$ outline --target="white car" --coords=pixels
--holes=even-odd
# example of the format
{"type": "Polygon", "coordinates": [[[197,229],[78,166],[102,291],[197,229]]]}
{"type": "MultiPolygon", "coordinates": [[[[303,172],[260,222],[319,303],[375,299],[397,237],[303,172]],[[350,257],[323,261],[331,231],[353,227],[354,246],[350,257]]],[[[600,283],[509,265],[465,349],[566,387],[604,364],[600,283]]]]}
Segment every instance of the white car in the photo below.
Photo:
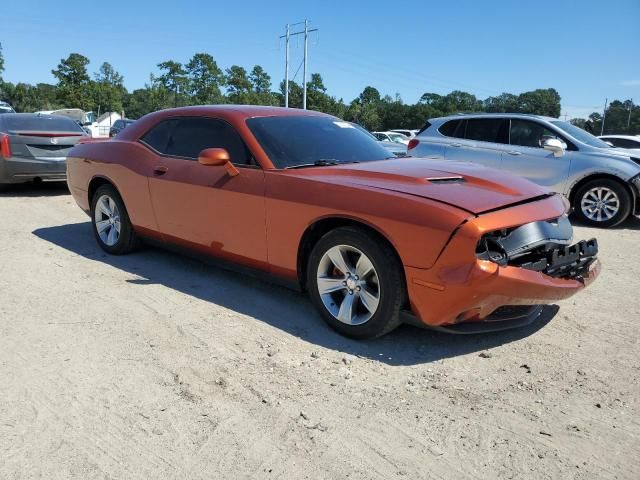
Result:
{"type": "Polygon", "coordinates": [[[6,102],[0,101],[0,113],[16,113],[14,109],[11,106],[11,105],[6,102]]]}
{"type": "Polygon", "coordinates": [[[610,144],[614,147],[633,151],[635,153],[640,153],[640,136],[638,135],[635,136],[631,135],[606,135],[600,136],[598,138],[610,144]]]}
{"type": "Polygon", "coordinates": [[[408,137],[409,139],[414,138],[417,134],[419,130],[403,129],[393,129],[388,131],[392,132],[399,133],[404,135],[408,137]]]}
{"type": "Polygon", "coordinates": [[[409,141],[408,137],[402,134],[395,132],[388,131],[384,132],[372,132],[375,137],[380,141],[387,142],[400,143],[404,145],[408,145],[409,141]]]}

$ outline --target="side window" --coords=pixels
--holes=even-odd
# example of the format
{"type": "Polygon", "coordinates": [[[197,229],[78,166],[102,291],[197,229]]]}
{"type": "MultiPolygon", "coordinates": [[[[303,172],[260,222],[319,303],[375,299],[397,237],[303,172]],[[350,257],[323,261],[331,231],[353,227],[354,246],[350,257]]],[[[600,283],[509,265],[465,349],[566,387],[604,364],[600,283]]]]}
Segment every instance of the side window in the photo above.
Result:
{"type": "Polygon", "coordinates": [[[640,142],[636,142],[632,140],[628,139],[616,138],[605,138],[604,140],[612,143],[615,147],[632,149],[635,148],[640,148],[640,142]]]}
{"type": "Polygon", "coordinates": [[[170,119],[161,122],[155,126],[142,137],[141,141],[153,149],[162,154],[167,154],[167,145],[172,131],[177,121],[176,119],[170,119]]]}
{"type": "Polygon", "coordinates": [[[467,139],[487,142],[507,144],[508,142],[508,120],[500,118],[485,118],[481,119],[468,119],[467,124],[465,138],[467,139]]]}
{"type": "Polygon", "coordinates": [[[232,162],[239,165],[253,165],[252,158],[242,139],[232,126],[221,120],[202,117],[188,117],[168,120],[159,124],[142,138],[144,142],[161,153],[172,156],[196,160],[200,152],[207,148],[223,148],[227,150],[232,162]]]}
{"type": "Polygon", "coordinates": [[[556,138],[566,143],[564,139],[554,132],[546,128],[542,125],[536,122],[518,119],[511,119],[510,138],[510,144],[529,147],[542,148],[543,141],[548,138],[556,138]]]}
{"type": "Polygon", "coordinates": [[[465,120],[451,120],[442,125],[439,129],[439,132],[445,136],[449,137],[460,138],[464,138],[465,120]]]}

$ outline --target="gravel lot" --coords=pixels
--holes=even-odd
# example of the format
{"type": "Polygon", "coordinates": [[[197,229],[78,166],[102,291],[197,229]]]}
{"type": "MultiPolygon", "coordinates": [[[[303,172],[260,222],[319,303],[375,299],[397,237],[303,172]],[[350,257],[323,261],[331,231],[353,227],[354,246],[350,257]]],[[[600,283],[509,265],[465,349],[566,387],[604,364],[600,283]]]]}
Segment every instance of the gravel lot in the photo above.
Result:
{"type": "Polygon", "coordinates": [[[377,341],[354,342],[329,331],[304,296],[149,247],[126,257],[108,257],[96,246],[88,221],[62,186],[24,186],[0,195],[0,478],[92,479],[247,478],[273,479],[512,478],[640,479],[640,398],[638,335],[640,328],[640,220],[634,219],[615,231],[576,228],[577,238],[599,237],[603,270],[600,279],[586,292],[547,310],[544,321],[522,330],[472,337],[451,336],[406,326],[377,341]]]}

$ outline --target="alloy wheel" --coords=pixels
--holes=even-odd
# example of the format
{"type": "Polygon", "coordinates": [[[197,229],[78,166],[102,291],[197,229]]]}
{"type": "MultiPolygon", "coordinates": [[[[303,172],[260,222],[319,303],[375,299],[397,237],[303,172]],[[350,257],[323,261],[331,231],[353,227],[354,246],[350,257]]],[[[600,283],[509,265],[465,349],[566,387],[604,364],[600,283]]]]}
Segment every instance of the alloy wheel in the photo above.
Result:
{"type": "Polygon", "coordinates": [[[620,200],[615,191],[607,187],[601,186],[592,188],[585,193],[581,200],[581,205],[582,213],[588,218],[593,221],[600,222],[607,221],[617,215],[620,208],[620,200]]]}
{"type": "Polygon", "coordinates": [[[380,300],[381,289],[378,275],[370,259],[361,251],[353,247],[345,245],[337,245],[326,251],[319,262],[317,273],[317,286],[322,302],[331,315],[339,321],[348,325],[360,325],[366,323],[377,311],[380,300]]]}
{"type": "Polygon", "coordinates": [[[116,202],[109,195],[102,195],[96,203],[94,219],[96,230],[102,242],[109,247],[114,246],[118,241],[120,237],[121,226],[120,215],[116,202]]]}

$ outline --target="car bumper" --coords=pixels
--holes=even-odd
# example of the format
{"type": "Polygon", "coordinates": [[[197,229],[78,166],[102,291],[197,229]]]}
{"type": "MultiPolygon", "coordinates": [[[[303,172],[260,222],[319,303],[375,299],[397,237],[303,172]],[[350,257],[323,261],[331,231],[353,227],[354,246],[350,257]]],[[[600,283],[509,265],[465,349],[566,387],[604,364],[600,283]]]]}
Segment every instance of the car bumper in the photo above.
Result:
{"type": "MultiPolygon", "coordinates": [[[[543,305],[568,298],[586,287],[597,278],[601,265],[597,259],[590,265],[588,273],[576,279],[556,278],[541,272],[510,265],[501,266],[491,261],[478,259],[475,252],[476,245],[483,233],[536,221],[556,218],[564,214],[567,206],[558,196],[544,200],[515,207],[475,218],[466,223],[457,231],[432,268],[427,270],[405,266],[405,271],[411,311],[420,323],[433,327],[450,327],[462,324],[500,322],[495,324],[475,329],[479,331],[504,329],[510,325],[515,327],[534,320],[540,313],[535,314],[535,309],[513,309],[522,313],[511,318],[501,317],[500,308],[504,311],[506,307],[543,305]]],[[[474,328],[464,327],[455,327],[461,330],[474,328]]]]}
{"type": "Polygon", "coordinates": [[[66,164],[65,159],[27,158],[12,157],[7,160],[0,160],[0,183],[19,183],[28,182],[37,179],[45,181],[66,181],[66,164]]]}

